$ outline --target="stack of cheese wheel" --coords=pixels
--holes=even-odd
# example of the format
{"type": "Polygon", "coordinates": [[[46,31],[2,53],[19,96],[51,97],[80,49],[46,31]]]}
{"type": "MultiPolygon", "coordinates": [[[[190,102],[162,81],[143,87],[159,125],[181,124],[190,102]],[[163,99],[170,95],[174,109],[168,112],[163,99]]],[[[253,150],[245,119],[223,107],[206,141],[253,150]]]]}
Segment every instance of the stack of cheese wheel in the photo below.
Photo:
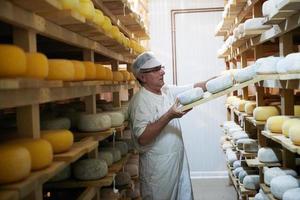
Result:
{"type": "Polygon", "coordinates": [[[91,0],[79,0],[80,5],[79,6],[79,13],[85,17],[85,18],[89,20],[93,20],[94,16],[95,10],[93,3],[91,0]]]}
{"type": "Polygon", "coordinates": [[[113,71],[113,81],[117,81],[120,82],[124,80],[123,74],[119,71],[113,71]]]}
{"type": "Polygon", "coordinates": [[[74,66],[74,76],[73,80],[76,81],[80,81],[84,80],[86,75],[85,74],[85,68],[84,64],[80,61],[72,60],[72,62],[74,66]]]}
{"type": "Polygon", "coordinates": [[[24,179],[30,175],[31,167],[31,157],[30,153],[26,148],[19,145],[0,145],[0,153],[1,157],[0,162],[0,184],[4,184],[11,183],[23,180],[24,179]]]}
{"type": "Polygon", "coordinates": [[[46,140],[51,144],[54,154],[61,153],[68,151],[72,146],[74,141],[74,138],[73,133],[68,130],[48,130],[44,131],[41,131],[41,138],[42,138],[46,140]]]}
{"type": "Polygon", "coordinates": [[[74,177],[79,180],[86,180],[84,181],[92,180],[96,180],[104,177],[108,172],[108,167],[105,161],[101,159],[94,159],[90,158],[90,159],[79,160],[73,164],[73,169],[72,169],[74,177]]]}
{"type": "Polygon", "coordinates": [[[0,77],[7,78],[7,77],[12,78],[23,76],[26,72],[26,56],[24,51],[20,48],[16,46],[12,45],[5,45],[1,44],[0,47],[0,77]]]}
{"type": "Polygon", "coordinates": [[[106,68],[102,65],[100,64],[96,64],[96,79],[99,80],[107,80],[107,72],[106,68]]]}
{"type": "Polygon", "coordinates": [[[52,164],[53,158],[53,150],[51,145],[47,140],[41,139],[33,139],[21,138],[23,139],[18,139],[7,142],[10,144],[17,145],[21,146],[25,148],[29,151],[31,159],[31,169],[32,171],[36,170],[40,170],[43,169],[47,167],[52,164]]]}
{"type": "Polygon", "coordinates": [[[282,127],[283,123],[289,119],[289,117],[287,116],[272,116],[268,118],[266,123],[266,127],[270,132],[275,133],[282,133],[282,127]]]}
{"type": "Polygon", "coordinates": [[[85,79],[88,80],[95,80],[96,78],[96,65],[92,62],[88,61],[84,61],[83,63],[85,67],[85,76],[86,74],[85,79]]]}
{"type": "Polygon", "coordinates": [[[289,133],[288,133],[291,140],[294,144],[300,146],[300,124],[298,123],[299,124],[292,125],[289,129],[289,133]]]}
{"type": "Polygon", "coordinates": [[[287,120],[282,124],[282,134],[286,136],[287,137],[289,137],[289,131],[290,127],[291,127],[295,125],[300,124],[300,119],[298,118],[291,118],[287,120]]]}
{"type": "Polygon", "coordinates": [[[104,16],[101,10],[97,9],[95,9],[93,21],[94,23],[101,27],[104,22],[104,16]]]}
{"type": "Polygon", "coordinates": [[[88,132],[103,131],[108,129],[111,128],[111,119],[109,115],[100,113],[96,114],[88,114],[82,113],[79,117],[78,121],[78,125],[77,128],[81,131],[88,132]]]}
{"type": "Polygon", "coordinates": [[[269,117],[273,116],[280,115],[280,112],[278,108],[274,106],[258,106],[260,107],[256,107],[253,112],[254,119],[258,121],[266,121],[269,117]]]}
{"type": "Polygon", "coordinates": [[[123,80],[125,81],[129,81],[130,79],[130,73],[126,70],[122,70],[119,72],[121,72],[123,76],[123,80]]]}
{"type": "Polygon", "coordinates": [[[79,9],[80,5],[79,0],[60,0],[60,2],[62,6],[62,8],[66,10],[70,10],[79,11],[79,9]]]}
{"type": "Polygon", "coordinates": [[[74,66],[72,62],[68,60],[58,59],[50,59],[48,60],[49,64],[49,71],[47,79],[50,80],[58,80],[69,81],[73,80],[75,75],[75,71],[74,66]]]}
{"type": "Polygon", "coordinates": [[[48,65],[48,61],[47,57],[43,54],[39,53],[26,53],[26,65],[27,67],[25,76],[31,78],[45,79],[48,75],[48,71],[49,69],[48,65]]]}

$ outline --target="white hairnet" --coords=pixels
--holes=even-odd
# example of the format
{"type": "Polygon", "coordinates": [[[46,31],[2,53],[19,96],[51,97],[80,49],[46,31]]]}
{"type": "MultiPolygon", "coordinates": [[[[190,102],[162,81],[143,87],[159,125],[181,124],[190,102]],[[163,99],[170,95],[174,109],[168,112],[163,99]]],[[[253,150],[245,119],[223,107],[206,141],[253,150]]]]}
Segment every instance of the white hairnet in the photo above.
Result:
{"type": "Polygon", "coordinates": [[[157,60],[152,52],[145,52],[141,54],[135,59],[135,60],[132,65],[132,69],[135,76],[137,76],[139,73],[141,69],[148,69],[156,67],[162,65],[161,62],[160,62],[157,60]]]}

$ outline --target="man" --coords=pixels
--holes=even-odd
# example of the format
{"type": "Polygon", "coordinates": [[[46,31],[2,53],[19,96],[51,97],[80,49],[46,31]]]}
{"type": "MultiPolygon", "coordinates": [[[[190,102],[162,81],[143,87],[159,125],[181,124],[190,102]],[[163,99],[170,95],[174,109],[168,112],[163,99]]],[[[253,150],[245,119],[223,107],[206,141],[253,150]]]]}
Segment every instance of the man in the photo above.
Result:
{"type": "Polygon", "coordinates": [[[142,86],[140,90],[135,94],[130,102],[128,109],[133,140],[135,146],[138,150],[140,155],[140,166],[139,166],[141,189],[141,193],[143,200],[153,199],[170,200],[191,200],[193,197],[188,163],[184,147],[179,119],[189,111],[181,112],[178,108],[179,104],[176,97],[179,93],[194,87],[201,87],[205,90],[205,82],[200,82],[193,85],[183,86],[179,87],[175,86],[166,86],[164,82],[164,68],[160,62],[155,58],[153,54],[149,52],[145,52],[137,57],[133,64],[133,73],[142,86]]]}

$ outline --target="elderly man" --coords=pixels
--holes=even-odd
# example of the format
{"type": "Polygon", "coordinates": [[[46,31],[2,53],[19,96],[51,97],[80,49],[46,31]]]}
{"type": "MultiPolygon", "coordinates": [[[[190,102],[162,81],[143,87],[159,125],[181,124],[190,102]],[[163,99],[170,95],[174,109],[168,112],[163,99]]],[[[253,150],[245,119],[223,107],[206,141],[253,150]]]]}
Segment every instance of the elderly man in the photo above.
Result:
{"type": "Polygon", "coordinates": [[[155,58],[153,54],[149,52],[145,52],[137,57],[133,64],[133,73],[142,86],[140,90],[135,94],[130,103],[128,113],[129,111],[130,124],[134,145],[138,149],[140,156],[140,173],[141,193],[144,200],[152,199],[171,200],[188,200],[193,199],[193,195],[192,190],[188,163],[184,147],[179,119],[187,112],[178,111],[178,102],[176,99],[177,94],[193,87],[201,87],[205,90],[205,82],[200,82],[193,85],[181,86],[182,87],[172,86],[166,86],[164,82],[164,68],[160,62],[155,58]]]}

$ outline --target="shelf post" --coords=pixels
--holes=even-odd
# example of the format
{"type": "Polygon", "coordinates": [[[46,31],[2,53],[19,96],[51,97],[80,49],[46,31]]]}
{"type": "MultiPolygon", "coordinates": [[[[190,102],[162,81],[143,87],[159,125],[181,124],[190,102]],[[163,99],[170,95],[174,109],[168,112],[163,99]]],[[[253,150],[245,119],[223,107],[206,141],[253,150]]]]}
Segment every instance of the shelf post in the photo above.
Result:
{"type": "MultiPolygon", "coordinates": [[[[121,103],[120,92],[113,92],[113,102],[112,102],[114,107],[121,107],[121,103]]],[[[112,70],[113,71],[118,71],[119,63],[120,62],[115,60],[111,62],[112,70]]]]}
{"type": "MultiPolygon", "coordinates": [[[[243,68],[247,67],[247,55],[245,51],[240,57],[241,67],[243,68]]],[[[249,98],[248,90],[248,86],[242,89],[243,99],[248,100],[249,98]]]]}

